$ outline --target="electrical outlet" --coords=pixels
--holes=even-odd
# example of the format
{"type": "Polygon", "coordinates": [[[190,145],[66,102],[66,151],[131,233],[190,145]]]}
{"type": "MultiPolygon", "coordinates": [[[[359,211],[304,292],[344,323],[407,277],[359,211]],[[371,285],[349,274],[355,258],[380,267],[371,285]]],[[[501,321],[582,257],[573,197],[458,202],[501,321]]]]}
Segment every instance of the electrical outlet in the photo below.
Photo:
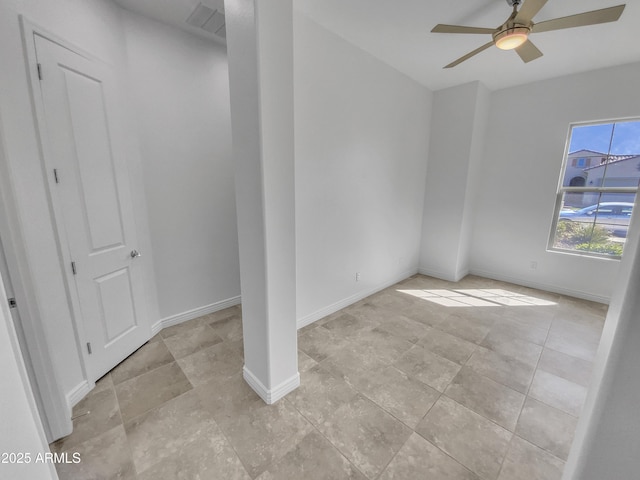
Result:
{"type": "Polygon", "coordinates": [[[360,272],[356,272],[355,277],[356,282],[360,281],[361,275],[361,273],[360,272]]]}

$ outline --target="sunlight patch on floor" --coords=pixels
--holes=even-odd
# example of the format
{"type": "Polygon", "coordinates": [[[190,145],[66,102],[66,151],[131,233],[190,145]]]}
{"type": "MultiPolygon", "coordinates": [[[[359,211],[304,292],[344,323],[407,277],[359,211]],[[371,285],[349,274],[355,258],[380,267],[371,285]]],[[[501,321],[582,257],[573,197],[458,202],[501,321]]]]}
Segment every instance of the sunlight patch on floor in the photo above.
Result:
{"type": "Polygon", "coordinates": [[[551,301],[502,289],[456,289],[452,290],[444,289],[410,290],[403,290],[399,289],[398,292],[414,296],[441,305],[449,307],[519,306],[545,306],[556,305],[556,303],[551,301]]]}

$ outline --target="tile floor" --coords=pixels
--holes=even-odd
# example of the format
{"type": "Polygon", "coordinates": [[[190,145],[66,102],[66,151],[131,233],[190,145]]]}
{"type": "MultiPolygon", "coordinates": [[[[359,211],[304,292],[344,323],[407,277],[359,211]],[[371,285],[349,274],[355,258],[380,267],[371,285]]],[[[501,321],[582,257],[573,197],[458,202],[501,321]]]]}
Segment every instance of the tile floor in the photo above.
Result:
{"type": "Polygon", "coordinates": [[[242,380],[242,327],[239,306],[167,328],[100,380],[93,391],[74,408],[74,433],[50,445],[54,452],[80,452],[82,460],[80,464],[58,465],[60,479],[185,479],[308,479],[556,480],[561,477],[585,394],[607,307],[602,305],[471,276],[456,284],[417,275],[299,330],[300,387],[274,405],[266,406],[242,380]]]}

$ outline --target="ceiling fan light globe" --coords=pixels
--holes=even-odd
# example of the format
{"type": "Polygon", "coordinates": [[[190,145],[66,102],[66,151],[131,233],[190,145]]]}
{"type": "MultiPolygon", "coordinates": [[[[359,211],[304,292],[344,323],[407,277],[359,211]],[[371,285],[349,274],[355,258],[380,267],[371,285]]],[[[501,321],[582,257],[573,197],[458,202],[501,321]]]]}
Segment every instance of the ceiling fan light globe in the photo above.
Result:
{"type": "Polygon", "coordinates": [[[497,33],[494,37],[494,42],[497,47],[503,50],[512,50],[522,45],[527,41],[530,30],[526,27],[514,27],[497,33]]]}

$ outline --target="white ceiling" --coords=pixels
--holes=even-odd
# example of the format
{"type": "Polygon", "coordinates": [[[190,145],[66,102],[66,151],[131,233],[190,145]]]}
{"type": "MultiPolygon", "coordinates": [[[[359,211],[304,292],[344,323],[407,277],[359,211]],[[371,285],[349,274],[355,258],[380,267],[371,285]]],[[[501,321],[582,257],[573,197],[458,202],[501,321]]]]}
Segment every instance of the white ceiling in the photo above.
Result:
{"type": "Polygon", "coordinates": [[[221,42],[220,38],[202,29],[193,27],[185,22],[200,2],[214,10],[218,10],[224,13],[224,5],[223,0],[112,0],[117,4],[126,9],[140,14],[158,21],[178,28],[201,37],[219,42],[221,42]]]}
{"type": "MultiPolygon", "coordinates": [[[[494,28],[503,23],[512,11],[505,0],[341,0],[293,0],[296,9],[325,28],[388,64],[431,89],[436,90],[477,80],[493,90],[583,71],[640,61],[640,0],[626,0],[627,7],[618,22],[536,34],[530,38],[545,55],[527,64],[523,63],[515,52],[499,50],[493,47],[454,68],[443,70],[443,66],[491,40],[490,35],[467,35],[435,34],[429,32],[437,23],[454,24],[494,28]]],[[[121,6],[175,26],[192,31],[184,22],[199,1],[213,8],[221,8],[222,0],[114,0],[121,6]]],[[[621,4],[624,0],[549,0],[533,21],[541,21],[621,4]]]]}

